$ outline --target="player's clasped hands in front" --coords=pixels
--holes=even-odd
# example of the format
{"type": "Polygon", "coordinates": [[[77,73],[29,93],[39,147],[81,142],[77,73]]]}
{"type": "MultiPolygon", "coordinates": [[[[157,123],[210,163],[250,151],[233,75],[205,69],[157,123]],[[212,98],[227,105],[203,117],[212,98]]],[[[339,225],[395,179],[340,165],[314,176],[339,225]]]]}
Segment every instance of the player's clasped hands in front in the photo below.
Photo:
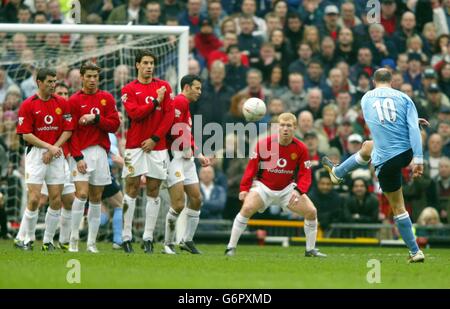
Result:
{"type": "Polygon", "coordinates": [[[62,148],[56,146],[50,145],[49,148],[49,150],[43,154],[42,159],[44,164],[49,164],[53,158],[54,157],[59,158],[63,153],[62,148]]]}

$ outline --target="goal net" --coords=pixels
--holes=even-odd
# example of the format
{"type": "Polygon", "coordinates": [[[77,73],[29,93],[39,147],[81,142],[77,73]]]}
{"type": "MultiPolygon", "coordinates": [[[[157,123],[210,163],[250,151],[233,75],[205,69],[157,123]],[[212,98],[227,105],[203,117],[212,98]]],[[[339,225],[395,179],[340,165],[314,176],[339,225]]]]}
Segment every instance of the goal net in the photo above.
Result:
{"type": "MultiPolygon", "coordinates": [[[[52,25],[0,24],[0,90],[2,85],[2,75],[7,90],[0,94],[0,137],[7,149],[8,164],[1,164],[0,171],[8,179],[3,184],[6,208],[9,220],[19,222],[26,203],[26,192],[23,182],[23,146],[15,132],[15,126],[17,119],[17,112],[22,100],[36,92],[35,74],[38,68],[45,67],[54,68],[57,73],[57,80],[69,86],[69,92],[74,93],[81,88],[79,69],[83,62],[92,61],[101,67],[100,88],[109,91],[115,97],[118,109],[124,114],[124,110],[120,100],[122,87],[136,77],[135,62],[136,51],[149,48],[158,58],[154,76],[168,81],[176,94],[178,90],[178,82],[182,75],[187,74],[189,27],[170,26],[134,26],[98,25],[52,25]]],[[[136,204],[136,226],[139,230],[143,224],[145,208],[145,201],[141,197],[136,204]]],[[[124,120],[118,134],[120,142],[124,142],[127,119],[123,116],[124,120]]]]}

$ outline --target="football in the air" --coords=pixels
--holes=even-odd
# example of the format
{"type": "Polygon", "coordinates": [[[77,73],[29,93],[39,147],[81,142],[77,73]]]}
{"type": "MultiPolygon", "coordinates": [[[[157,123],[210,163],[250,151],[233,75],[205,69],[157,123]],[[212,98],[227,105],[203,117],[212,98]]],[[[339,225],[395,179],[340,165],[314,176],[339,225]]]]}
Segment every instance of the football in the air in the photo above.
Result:
{"type": "Polygon", "coordinates": [[[258,98],[254,97],[247,99],[243,106],[243,110],[242,111],[244,116],[247,121],[258,121],[263,118],[266,113],[266,105],[264,101],[258,98]]]}

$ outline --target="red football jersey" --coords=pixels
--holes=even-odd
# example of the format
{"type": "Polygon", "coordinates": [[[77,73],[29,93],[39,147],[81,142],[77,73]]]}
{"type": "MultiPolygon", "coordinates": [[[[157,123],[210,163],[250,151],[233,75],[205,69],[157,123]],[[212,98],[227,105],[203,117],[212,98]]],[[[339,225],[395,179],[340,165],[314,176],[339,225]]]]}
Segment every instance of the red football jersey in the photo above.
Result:
{"type": "Polygon", "coordinates": [[[259,180],[270,189],[277,191],[282,190],[293,182],[297,182],[297,187],[302,193],[307,193],[311,184],[311,174],[309,156],[307,147],[299,140],[295,138],[289,145],[283,146],[279,144],[277,135],[273,135],[258,141],[255,152],[248,164],[242,179],[240,187],[240,191],[249,191],[252,185],[253,179],[259,180]]]}
{"type": "Polygon", "coordinates": [[[196,148],[192,131],[192,120],[189,107],[189,101],[184,94],[180,94],[175,97],[173,101],[174,113],[174,119],[173,124],[169,132],[170,138],[170,149],[182,151],[184,149],[192,148],[193,152],[196,148]]]}
{"type": "Polygon", "coordinates": [[[170,85],[165,81],[159,79],[153,78],[149,84],[143,84],[135,80],[126,85],[122,90],[122,101],[130,121],[130,125],[127,132],[126,145],[126,149],[140,148],[143,141],[157,135],[160,139],[153,150],[163,150],[167,149],[167,145],[166,136],[173,122],[174,116],[174,112],[172,102],[172,91],[170,85]],[[152,100],[158,97],[156,90],[164,86],[167,88],[163,101],[156,109],[152,100]]]}
{"type": "Polygon", "coordinates": [[[116,132],[119,127],[120,123],[119,117],[115,101],[112,95],[108,91],[99,90],[94,94],[87,94],[80,90],[72,95],[69,99],[69,103],[72,109],[73,116],[76,126],[70,141],[70,147],[72,156],[75,157],[82,155],[81,151],[91,146],[98,145],[102,147],[108,152],[110,147],[110,140],[108,134],[116,132]],[[84,126],[78,125],[78,121],[84,114],[94,114],[99,115],[99,119],[97,123],[84,126]]]}
{"type": "Polygon", "coordinates": [[[41,140],[50,144],[54,145],[60,137],[63,131],[72,131],[74,128],[74,122],[72,118],[70,107],[66,100],[61,97],[52,95],[48,101],[42,101],[37,95],[33,95],[24,101],[21,105],[18,114],[17,134],[27,134],[31,133],[41,140]]]}

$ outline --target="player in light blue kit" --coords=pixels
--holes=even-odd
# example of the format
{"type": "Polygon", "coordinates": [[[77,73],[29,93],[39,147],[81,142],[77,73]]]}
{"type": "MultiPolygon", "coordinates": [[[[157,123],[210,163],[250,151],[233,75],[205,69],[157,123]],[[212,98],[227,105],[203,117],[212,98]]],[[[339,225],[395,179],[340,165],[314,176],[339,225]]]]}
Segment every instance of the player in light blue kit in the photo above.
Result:
{"type": "MultiPolygon", "coordinates": [[[[409,165],[412,159],[414,164],[413,171],[413,177],[420,177],[423,172],[423,157],[418,115],[414,103],[406,94],[391,88],[392,75],[387,69],[378,69],[374,75],[375,89],[366,93],[362,99],[361,104],[365,120],[371,132],[373,140],[373,150],[371,154],[372,163],[375,168],[381,187],[390,204],[394,214],[394,218],[403,239],[410,250],[409,262],[423,262],[425,257],[423,253],[419,248],[412,230],[412,223],[405,208],[402,190],[402,178],[401,169],[409,165]]],[[[339,181],[346,173],[362,165],[367,165],[370,158],[364,157],[358,152],[338,166],[334,167],[330,161],[326,159],[322,161],[335,182],[339,181]]]]}

